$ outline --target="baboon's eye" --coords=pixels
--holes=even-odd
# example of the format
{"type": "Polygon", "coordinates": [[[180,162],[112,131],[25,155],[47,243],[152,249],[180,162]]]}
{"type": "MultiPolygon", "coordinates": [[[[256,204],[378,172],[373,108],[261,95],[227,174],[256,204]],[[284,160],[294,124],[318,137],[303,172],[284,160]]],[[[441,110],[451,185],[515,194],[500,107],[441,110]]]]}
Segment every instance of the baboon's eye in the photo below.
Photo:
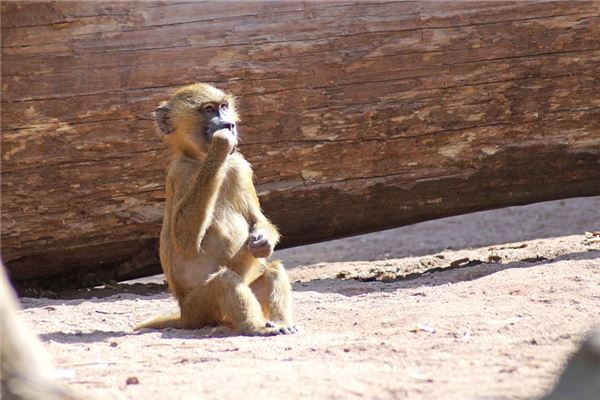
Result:
{"type": "Polygon", "coordinates": [[[203,108],[204,111],[210,114],[214,113],[215,111],[215,109],[213,105],[209,104],[210,105],[205,105],[203,108]]]}
{"type": "Polygon", "coordinates": [[[226,103],[222,103],[220,106],[221,110],[227,110],[228,108],[228,104],[226,103]]]}

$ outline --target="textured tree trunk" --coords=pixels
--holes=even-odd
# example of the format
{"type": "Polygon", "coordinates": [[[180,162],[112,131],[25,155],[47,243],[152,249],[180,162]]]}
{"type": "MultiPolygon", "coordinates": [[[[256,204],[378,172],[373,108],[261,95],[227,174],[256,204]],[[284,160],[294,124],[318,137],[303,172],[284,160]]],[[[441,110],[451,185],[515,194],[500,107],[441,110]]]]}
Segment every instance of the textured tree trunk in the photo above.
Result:
{"type": "Polygon", "coordinates": [[[395,227],[429,219],[487,209],[576,196],[600,195],[600,2],[367,2],[332,2],[211,3],[119,2],[2,3],[2,183],[1,238],[2,256],[15,280],[45,279],[45,283],[86,285],[102,280],[131,278],[160,271],[157,246],[164,199],[164,174],[169,155],[154,128],[150,112],[178,86],[202,80],[234,92],[241,101],[243,151],[254,167],[263,209],[282,230],[284,247],[395,227]]]}

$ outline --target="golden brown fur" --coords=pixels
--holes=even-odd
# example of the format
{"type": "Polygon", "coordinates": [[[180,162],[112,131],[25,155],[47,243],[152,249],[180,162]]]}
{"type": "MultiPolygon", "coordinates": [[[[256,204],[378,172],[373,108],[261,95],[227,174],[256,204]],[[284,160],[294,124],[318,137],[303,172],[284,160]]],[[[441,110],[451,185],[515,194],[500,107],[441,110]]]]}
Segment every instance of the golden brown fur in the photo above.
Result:
{"type": "Polygon", "coordinates": [[[235,125],[238,119],[232,97],[207,84],[194,84],[178,90],[170,100],[161,104],[156,113],[157,122],[174,154],[166,179],[166,204],[160,243],[161,263],[171,290],[179,302],[181,315],[159,317],[141,324],[135,329],[172,327],[191,328],[224,324],[243,334],[264,335],[296,332],[291,315],[290,286],[286,272],[279,262],[266,262],[279,238],[278,230],[262,213],[254,186],[252,170],[249,164],[237,150],[237,132],[235,125]]]}
{"type": "Polygon", "coordinates": [[[18,301],[6,275],[4,267],[0,261],[0,398],[10,400],[74,400],[75,398],[57,383],[56,372],[45,349],[39,340],[24,324],[18,314],[19,307],[18,301]]]}

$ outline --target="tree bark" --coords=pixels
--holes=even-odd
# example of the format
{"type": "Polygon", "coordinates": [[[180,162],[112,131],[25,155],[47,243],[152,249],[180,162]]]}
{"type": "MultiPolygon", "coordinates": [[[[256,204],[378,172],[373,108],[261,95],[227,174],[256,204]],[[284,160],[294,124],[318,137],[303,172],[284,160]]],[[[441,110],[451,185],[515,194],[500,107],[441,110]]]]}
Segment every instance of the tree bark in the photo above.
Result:
{"type": "Polygon", "coordinates": [[[164,200],[164,175],[169,156],[149,113],[177,87],[196,81],[207,81],[236,94],[241,104],[242,151],[254,167],[263,209],[283,232],[282,248],[389,228],[461,213],[562,198],[600,194],[600,2],[369,2],[172,3],[160,2],[2,2],[2,119],[1,245],[3,257],[14,280],[58,278],[60,285],[87,285],[110,279],[127,279],[160,271],[157,245],[164,200]]]}

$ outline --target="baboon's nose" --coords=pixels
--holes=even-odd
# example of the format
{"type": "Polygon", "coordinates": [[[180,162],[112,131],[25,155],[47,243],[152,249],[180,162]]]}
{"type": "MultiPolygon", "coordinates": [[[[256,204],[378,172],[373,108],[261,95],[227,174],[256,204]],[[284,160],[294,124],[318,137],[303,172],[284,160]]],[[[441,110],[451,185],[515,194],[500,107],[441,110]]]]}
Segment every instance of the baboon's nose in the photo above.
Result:
{"type": "Polygon", "coordinates": [[[221,126],[226,129],[228,129],[232,131],[235,129],[235,124],[230,122],[222,122],[221,126]]]}

